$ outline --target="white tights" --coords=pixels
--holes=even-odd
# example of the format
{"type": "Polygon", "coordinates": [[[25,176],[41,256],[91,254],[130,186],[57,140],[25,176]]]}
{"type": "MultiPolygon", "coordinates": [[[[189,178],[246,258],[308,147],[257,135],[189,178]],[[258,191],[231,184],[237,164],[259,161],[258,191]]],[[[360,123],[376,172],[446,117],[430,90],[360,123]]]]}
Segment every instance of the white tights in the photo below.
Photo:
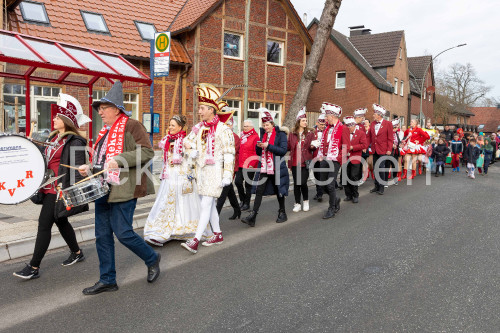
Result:
{"type": "Polygon", "coordinates": [[[206,228],[209,222],[211,222],[213,232],[221,232],[220,228],[219,219],[219,215],[216,208],[216,198],[208,196],[200,196],[201,200],[201,209],[199,221],[197,229],[195,236],[199,241],[202,235],[206,228]]]}

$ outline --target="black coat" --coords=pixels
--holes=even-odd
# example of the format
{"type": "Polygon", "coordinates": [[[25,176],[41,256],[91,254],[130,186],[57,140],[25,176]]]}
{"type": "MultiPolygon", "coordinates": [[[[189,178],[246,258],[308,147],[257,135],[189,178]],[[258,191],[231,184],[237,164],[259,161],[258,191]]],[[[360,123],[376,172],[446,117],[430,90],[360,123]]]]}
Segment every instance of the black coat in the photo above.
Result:
{"type": "Polygon", "coordinates": [[[476,166],[476,162],[480,155],[480,150],[476,145],[468,144],[463,155],[466,160],[467,158],[467,162],[472,164],[475,166],[476,166]]]}
{"type": "Polygon", "coordinates": [[[454,132],[451,130],[443,130],[445,131],[441,132],[442,133],[440,134],[445,136],[445,140],[448,142],[450,142],[453,138],[454,132]]]}
{"type": "Polygon", "coordinates": [[[447,144],[437,144],[439,145],[435,145],[433,148],[432,156],[435,162],[446,162],[446,158],[449,153],[450,153],[450,149],[445,145],[447,144]]]}

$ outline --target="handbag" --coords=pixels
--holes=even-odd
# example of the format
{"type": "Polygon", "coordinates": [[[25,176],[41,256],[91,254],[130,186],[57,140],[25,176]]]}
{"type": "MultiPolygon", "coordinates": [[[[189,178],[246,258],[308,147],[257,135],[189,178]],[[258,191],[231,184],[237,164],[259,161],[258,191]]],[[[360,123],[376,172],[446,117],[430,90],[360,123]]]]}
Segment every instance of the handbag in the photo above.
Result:
{"type": "Polygon", "coordinates": [[[482,153],[479,158],[476,161],[476,167],[479,168],[483,167],[484,163],[484,156],[482,153]]]}
{"type": "Polygon", "coordinates": [[[45,193],[41,192],[38,190],[34,195],[30,197],[30,199],[34,204],[39,205],[43,204],[44,196],[45,198],[45,193]]]}

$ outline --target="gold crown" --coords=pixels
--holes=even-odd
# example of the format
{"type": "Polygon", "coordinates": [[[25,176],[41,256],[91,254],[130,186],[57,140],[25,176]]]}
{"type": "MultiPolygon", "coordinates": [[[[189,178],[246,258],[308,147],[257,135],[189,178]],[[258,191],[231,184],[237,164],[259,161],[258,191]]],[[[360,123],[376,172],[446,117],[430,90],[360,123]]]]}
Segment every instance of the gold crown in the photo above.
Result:
{"type": "Polygon", "coordinates": [[[198,96],[198,100],[199,104],[203,105],[207,105],[215,108],[217,114],[221,113],[222,108],[228,105],[226,102],[220,100],[221,95],[217,88],[211,84],[205,83],[201,83],[197,88],[198,96]]]}

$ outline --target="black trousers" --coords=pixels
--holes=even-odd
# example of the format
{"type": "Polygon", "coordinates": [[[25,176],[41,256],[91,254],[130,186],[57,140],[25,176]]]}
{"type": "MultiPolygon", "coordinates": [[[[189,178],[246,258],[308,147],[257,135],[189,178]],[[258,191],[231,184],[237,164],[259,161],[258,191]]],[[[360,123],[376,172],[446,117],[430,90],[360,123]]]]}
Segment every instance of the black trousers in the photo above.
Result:
{"type": "Polygon", "coordinates": [[[399,159],[399,155],[392,155],[395,161],[392,161],[390,160],[386,162],[387,167],[391,168],[392,177],[393,181],[395,179],[397,179],[397,173],[402,170],[399,170],[399,163],[397,163],[398,159],[399,159]]]}
{"type": "Polygon", "coordinates": [[[75,233],[73,228],[66,217],[62,218],[56,219],[54,215],[55,207],[56,194],[46,194],[44,198],[38,221],[38,229],[33,256],[29,265],[36,267],[40,267],[41,262],[49,246],[51,239],[51,230],[54,223],[57,225],[60,233],[72,252],[78,252],[80,249],[76,239],[75,233]]]}
{"type": "Polygon", "coordinates": [[[321,177],[320,179],[323,183],[327,182],[327,185],[323,185],[323,190],[329,194],[329,208],[334,208],[335,206],[336,195],[335,188],[336,181],[340,167],[340,163],[336,161],[329,161],[323,160],[320,164],[320,168],[328,169],[328,171],[324,171],[320,173],[321,177]]]}
{"type": "Polygon", "coordinates": [[[226,185],[228,186],[223,187],[222,192],[219,198],[217,199],[216,208],[219,215],[226,200],[226,198],[229,198],[230,203],[233,209],[237,210],[240,208],[239,205],[234,189],[233,184],[226,185]]]}
{"type": "Polygon", "coordinates": [[[271,175],[260,173],[259,182],[260,185],[257,186],[253,209],[254,212],[258,212],[260,207],[265,190],[268,182],[272,183],[274,190],[276,194],[279,205],[280,210],[285,210],[285,198],[279,194],[279,189],[275,181],[275,175],[271,175]]]}
{"type": "Polygon", "coordinates": [[[294,193],[295,203],[301,204],[301,195],[303,198],[303,200],[308,200],[308,188],[307,183],[309,175],[309,171],[306,167],[302,167],[292,166],[291,168],[294,184],[294,193]],[[300,180],[299,178],[300,175],[300,180]]]}
{"type": "MultiPolygon", "coordinates": [[[[316,194],[319,198],[320,197],[323,195],[323,186],[317,185],[316,186],[316,194]]],[[[315,181],[316,182],[320,180],[321,178],[320,172],[318,171],[314,171],[313,173],[315,181]]],[[[320,161],[316,161],[314,164],[314,169],[320,168],[320,161]]]]}
{"type": "Polygon", "coordinates": [[[379,181],[380,180],[387,182],[388,176],[388,172],[384,171],[380,171],[380,169],[385,168],[386,168],[387,164],[390,161],[386,160],[381,161],[379,166],[377,167],[376,168],[377,162],[377,161],[383,157],[387,157],[387,155],[383,155],[373,154],[373,164],[375,179],[375,188],[380,191],[384,192],[384,185],[380,184],[379,181]]]}
{"type": "Polygon", "coordinates": [[[346,168],[346,173],[345,178],[346,184],[344,185],[344,189],[346,197],[355,198],[359,197],[358,189],[358,185],[357,185],[351,183],[358,182],[362,177],[362,163],[357,164],[353,164],[350,162],[348,162],[346,168]]]}
{"type": "Polygon", "coordinates": [[[240,201],[244,203],[249,205],[251,197],[252,183],[245,181],[244,174],[246,174],[248,179],[253,180],[255,175],[255,171],[249,171],[255,169],[245,169],[239,168],[235,176],[235,184],[237,188],[240,201]]]}

